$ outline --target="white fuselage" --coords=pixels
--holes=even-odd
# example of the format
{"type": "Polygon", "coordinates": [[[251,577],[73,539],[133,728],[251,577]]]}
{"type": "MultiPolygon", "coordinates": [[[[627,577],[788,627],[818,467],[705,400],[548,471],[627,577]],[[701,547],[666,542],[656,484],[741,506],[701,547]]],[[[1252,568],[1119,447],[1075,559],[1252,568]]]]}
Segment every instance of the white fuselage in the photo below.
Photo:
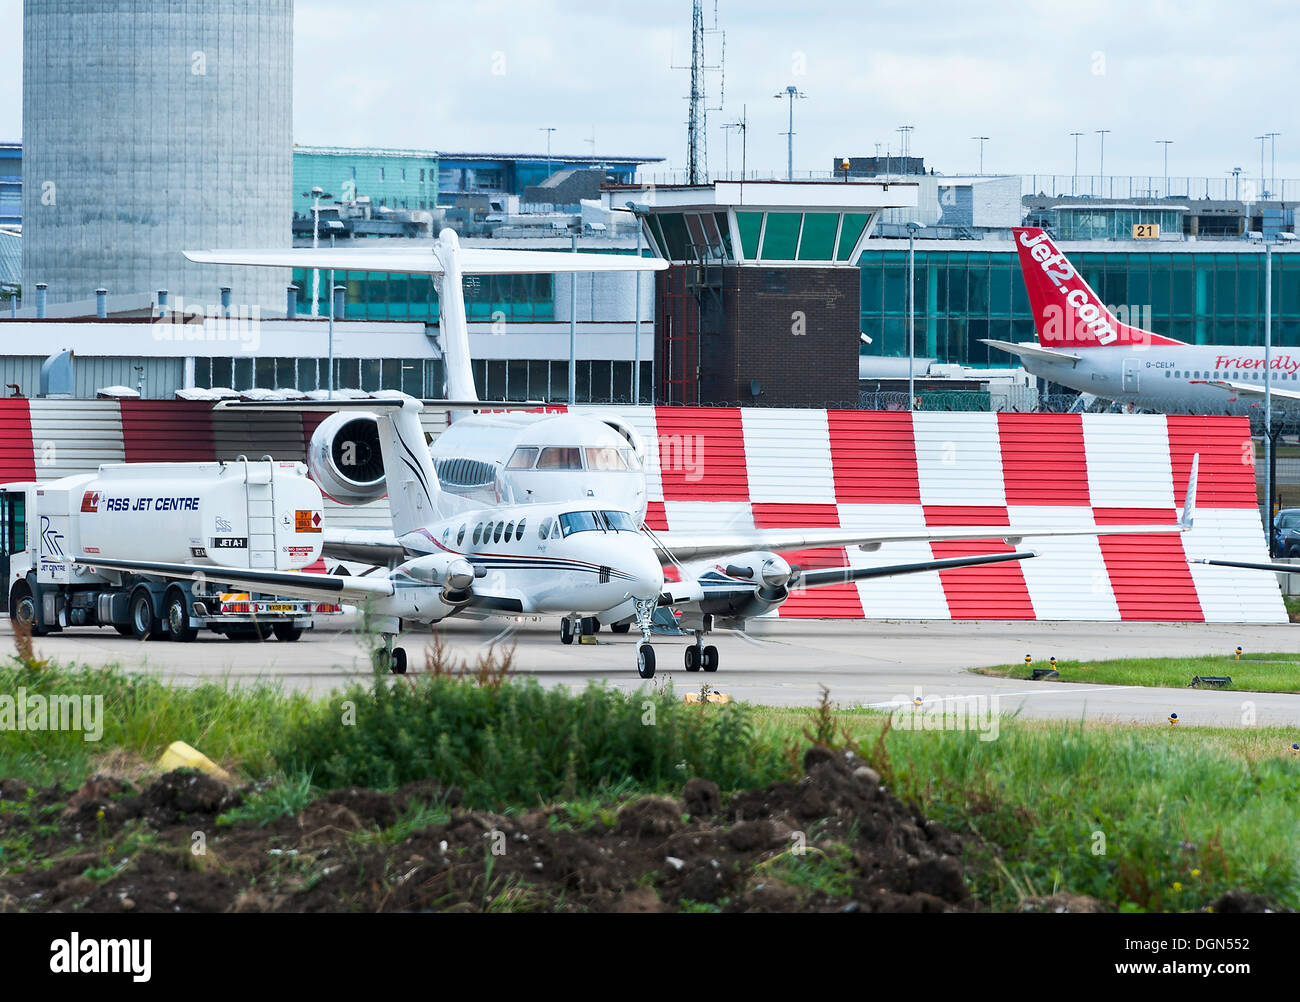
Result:
{"type": "Polygon", "coordinates": [[[585,509],[579,504],[554,505],[528,504],[470,510],[406,534],[400,541],[409,553],[418,555],[389,574],[398,590],[392,600],[400,608],[380,610],[404,618],[437,621],[447,614],[440,587],[411,573],[425,555],[442,555],[451,559],[462,558],[481,569],[471,588],[490,603],[473,606],[478,612],[595,615],[616,607],[633,608],[634,601],[658,598],[664,580],[657,556],[628,513],[609,509],[585,509]]]}
{"type": "Polygon", "coordinates": [[[1207,345],[1153,345],[1143,346],[1088,347],[1077,350],[1080,362],[1025,357],[1022,365],[1037,377],[1083,392],[1156,411],[1221,412],[1229,405],[1257,403],[1261,398],[1240,396],[1230,389],[1213,385],[1214,381],[1234,382],[1264,388],[1266,370],[1273,388],[1300,393],[1300,356],[1287,349],[1273,350],[1268,371],[1264,367],[1264,350],[1260,347],[1230,347],[1207,345]]]}

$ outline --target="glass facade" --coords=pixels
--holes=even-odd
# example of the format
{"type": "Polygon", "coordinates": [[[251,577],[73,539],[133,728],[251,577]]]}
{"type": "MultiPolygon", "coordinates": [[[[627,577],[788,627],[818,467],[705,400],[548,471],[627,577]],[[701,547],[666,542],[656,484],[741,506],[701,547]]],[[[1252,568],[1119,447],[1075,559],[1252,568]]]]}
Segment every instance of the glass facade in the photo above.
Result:
{"type": "MultiPolygon", "coordinates": [[[[1097,295],[1131,323],[1183,341],[1200,344],[1255,345],[1263,343],[1263,252],[1237,253],[1155,251],[1073,252],[1065,251],[1097,295]]],[[[915,255],[915,296],[916,356],[980,367],[1007,365],[1009,356],[980,342],[984,338],[1017,341],[1033,340],[1034,328],[1015,250],[997,252],[918,248],[915,255]]],[[[869,247],[860,258],[861,330],[873,339],[862,354],[901,357],[907,356],[907,250],[874,250],[869,247]]],[[[1273,253],[1273,344],[1300,347],[1300,253],[1273,253]]]]}
{"type": "Polygon", "coordinates": [[[369,196],[373,207],[405,210],[432,209],[437,206],[439,169],[439,159],[432,153],[396,151],[339,150],[329,152],[295,149],[293,157],[293,212],[300,216],[311,216],[313,201],[309,193],[315,185],[334,197],[333,202],[352,201],[361,196],[369,196]]]}
{"type": "MultiPolygon", "coordinates": [[[[240,391],[252,389],[293,389],[304,392],[329,388],[329,359],[242,355],[231,357],[196,357],[194,385],[201,388],[224,387],[240,391]]],[[[482,359],[473,361],[472,368],[478,396],[485,400],[528,400],[564,403],[568,398],[568,360],[482,359]]],[[[395,389],[425,400],[444,396],[444,372],[442,359],[358,358],[335,358],[335,389],[357,389],[367,392],[395,389]]],[[[633,391],[633,361],[585,359],[575,365],[575,394],[578,403],[631,403],[633,391]]],[[[651,402],[651,361],[641,362],[641,403],[651,402]]]]}
{"type": "Polygon", "coordinates": [[[804,261],[817,262],[847,261],[870,219],[870,213],[842,213],[834,211],[787,211],[735,210],[736,232],[739,237],[739,254],[734,246],[727,211],[654,212],[647,217],[646,226],[651,239],[667,260],[734,263],[738,260],[772,262],[804,261]]]}
{"type": "MultiPolygon", "coordinates": [[[[438,319],[438,298],[431,276],[400,273],[364,272],[335,272],[334,283],[346,286],[345,316],[350,319],[381,320],[409,320],[436,323],[438,319]]],[[[550,321],[554,319],[554,277],[548,274],[467,276],[463,282],[467,314],[470,321],[491,321],[500,313],[506,322],[550,321]]],[[[299,287],[298,315],[311,315],[311,270],[294,268],[292,281],[299,287]]],[[[318,316],[329,316],[328,288],[330,275],[325,271],[320,275],[318,316]]]]}
{"type": "Polygon", "coordinates": [[[1182,234],[1182,211],[1152,207],[1105,207],[1082,207],[1070,206],[1051,209],[1053,233],[1060,241],[1091,240],[1127,240],[1133,238],[1135,226],[1158,226],[1161,234],[1182,234]]]}

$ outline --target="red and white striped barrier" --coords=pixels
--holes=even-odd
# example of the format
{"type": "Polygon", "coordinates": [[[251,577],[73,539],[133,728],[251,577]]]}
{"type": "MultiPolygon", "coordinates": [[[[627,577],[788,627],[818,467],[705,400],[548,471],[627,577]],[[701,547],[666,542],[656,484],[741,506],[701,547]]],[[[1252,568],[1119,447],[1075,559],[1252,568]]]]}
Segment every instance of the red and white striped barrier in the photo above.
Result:
{"type": "MultiPolygon", "coordinates": [[[[1194,453],[1201,456],[1195,529],[1181,536],[1076,537],[1027,541],[1041,556],[1031,560],[821,588],[794,595],[779,615],[888,618],[1031,618],[1055,620],[1160,620],[1258,623],[1287,621],[1273,574],[1187,563],[1190,557],[1266,560],[1266,544],[1258,513],[1252,451],[1246,419],[1147,415],[1053,415],[700,408],[590,407],[583,411],[616,413],[642,435],[649,453],[649,526],[658,529],[795,526],[886,528],[970,524],[1066,526],[1177,519],[1194,453]]],[[[208,404],[178,401],[61,400],[0,399],[0,482],[49,478],[93,470],[102,462],[231,460],[240,454],[300,461],[317,419],[314,415],[214,412],[208,404]]],[[[998,540],[983,543],[890,543],[873,553],[833,548],[792,555],[801,566],[866,566],[1008,549],[998,540]]],[[[327,501],[327,519],[334,525],[387,527],[387,502],[346,509],[327,501]]],[[[446,413],[426,412],[424,425],[432,435],[445,426],[446,413]]]]}

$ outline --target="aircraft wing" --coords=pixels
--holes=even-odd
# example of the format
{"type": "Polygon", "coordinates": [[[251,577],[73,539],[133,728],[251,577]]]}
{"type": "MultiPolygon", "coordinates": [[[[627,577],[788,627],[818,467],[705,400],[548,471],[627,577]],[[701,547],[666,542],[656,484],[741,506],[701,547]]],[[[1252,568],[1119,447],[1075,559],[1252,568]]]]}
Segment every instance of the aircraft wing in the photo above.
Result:
{"type": "MultiPolygon", "coordinates": [[[[1194,380],[1190,382],[1210,385],[1234,393],[1240,396],[1249,396],[1263,398],[1265,394],[1265,387],[1261,385],[1222,380],[1194,380]]],[[[1295,390],[1285,389],[1272,385],[1271,390],[1272,396],[1287,400],[1300,400],[1300,393],[1295,390]]]]}
{"type": "Polygon", "coordinates": [[[789,551],[856,545],[865,550],[873,550],[888,542],[913,541],[930,542],[999,539],[1016,546],[1025,538],[1186,532],[1193,526],[1199,462],[1197,453],[1193,458],[1181,517],[1177,522],[1157,524],[1124,524],[1059,528],[1018,528],[1010,526],[961,527],[931,527],[884,531],[871,531],[842,528],[816,529],[755,529],[724,533],[656,531],[650,537],[656,543],[662,565],[693,559],[710,559],[758,550],[789,551]]]}
{"type": "MultiPolygon", "coordinates": [[[[441,274],[444,268],[430,246],[398,249],[309,248],[184,251],[184,256],[192,262],[224,265],[389,272],[420,274],[441,274]]],[[[637,271],[658,271],[668,268],[668,262],[657,258],[640,258],[623,254],[604,254],[461,247],[458,252],[461,271],[466,274],[508,274],[637,271]]]]}
{"type": "Polygon", "coordinates": [[[804,570],[791,583],[793,588],[821,587],[880,577],[886,577],[952,569],[1033,558],[1039,555],[1036,551],[1019,551],[1011,553],[992,554],[970,557],[950,558],[874,567],[846,567],[804,570]]]}
{"type": "Polygon", "coordinates": [[[1021,357],[1043,361],[1068,361],[1075,365],[1081,360],[1082,356],[1045,347],[1032,343],[1016,343],[992,339],[979,339],[984,343],[990,346],[1021,357]]]}
{"type": "Polygon", "coordinates": [[[1216,566],[1268,571],[1291,574],[1300,574],[1300,564],[1289,564],[1266,562],[1259,563],[1255,562],[1230,561],[1206,558],[1200,558],[1190,562],[1216,566]]]}
{"type": "Polygon", "coordinates": [[[390,529],[326,529],[323,534],[323,556],[336,560],[370,564],[381,567],[405,560],[409,555],[390,529]]]}
{"type": "Polygon", "coordinates": [[[380,596],[389,596],[395,594],[395,585],[390,579],[340,575],[329,575],[288,571],[250,570],[188,564],[102,558],[75,558],[68,563],[84,566],[187,580],[199,578],[218,583],[234,584],[245,588],[254,587],[267,593],[298,598],[357,602],[380,596]]]}

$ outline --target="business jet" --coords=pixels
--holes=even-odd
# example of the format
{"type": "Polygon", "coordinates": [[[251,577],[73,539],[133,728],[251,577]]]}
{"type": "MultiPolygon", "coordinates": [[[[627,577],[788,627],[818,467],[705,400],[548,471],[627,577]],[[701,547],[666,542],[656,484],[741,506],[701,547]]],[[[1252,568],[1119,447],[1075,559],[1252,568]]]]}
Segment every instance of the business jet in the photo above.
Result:
{"type": "Polygon", "coordinates": [[[1286,349],[1273,353],[1266,366],[1263,347],[1192,345],[1124,323],[1099,298],[1043,229],[1025,227],[1012,230],[1036,328],[1037,342],[1018,343],[983,338],[984,343],[1019,357],[1026,370],[1041,378],[1098,397],[1154,411],[1222,412],[1227,404],[1258,404],[1267,386],[1278,403],[1300,401],[1300,356],[1286,349]]]}

